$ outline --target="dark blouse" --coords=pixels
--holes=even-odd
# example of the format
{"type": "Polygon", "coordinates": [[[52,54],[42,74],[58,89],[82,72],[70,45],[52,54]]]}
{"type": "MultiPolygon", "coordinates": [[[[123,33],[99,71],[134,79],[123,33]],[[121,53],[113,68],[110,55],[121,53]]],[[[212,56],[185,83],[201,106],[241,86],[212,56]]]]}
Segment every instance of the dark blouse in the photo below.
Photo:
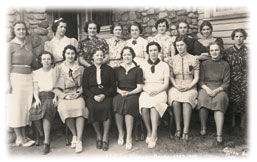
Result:
{"type": "Polygon", "coordinates": [[[213,61],[215,60],[210,59],[201,63],[200,72],[200,79],[199,83],[200,87],[205,84],[206,85],[210,88],[213,89],[215,89],[219,87],[222,87],[224,91],[227,91],[228,87],[230,83],[230,68],[228,63],[223,60],[213,61]]]}
{"type": "Polygon", "coordinates": [[[83,96],[86,97],[94,98],[95,95],[103,94],[107,97],[113,97],[116,91],[116,85],[115,80],[114,73],[113,69],[109,66],[105,64],[104,63],[101,67],[101,85],[100,87],[97,83],[96,77],[96,67],[97,66],[93,65],[85,69],[83,75],[83,80],[82,84],[83,92],[83,96]]]}
{"type": "Polygon", "coordinates": [[[118,84],[118,88],[122,90],[131,91],[137,88],[137,84],[143,84],[143,73],[142,69],[138,67],[139,66],[134,67],[127,72],[127,74],[126,75],[126,71],[123,66],[118,66],[120,67],[115,68],[115,80],[116,80],[118,84]]]}
{"type": "Polygon", "coordinates": [[[82,56],[88,63],[92,64],[92,58],[93,54],[96,49],[101,49],[103,51],[104,55],[107,54],[109,54],[109,47],[106,41],[103,39],[96,37],[95,37],[91,39],[88,37],[85,38],[85,39],[79,42],[78,46],[78,50],[79,56],[82,56]]]}
{"type": "MultiPolygon", "coordinates": [[[[221,50],[223,50],[224,49],[223,42],[222,38],[215,38],[214,36],[215,40],[214,42],[216,42],[221,46],[221,50]]],[[[213,42],[210,41],[208,42],[208,46],[206,46],[203,44],[202,44],[200,40],[198,40],[205,48],[204,52],[208,52],[209,54],[209,44],[213,42]]]]}

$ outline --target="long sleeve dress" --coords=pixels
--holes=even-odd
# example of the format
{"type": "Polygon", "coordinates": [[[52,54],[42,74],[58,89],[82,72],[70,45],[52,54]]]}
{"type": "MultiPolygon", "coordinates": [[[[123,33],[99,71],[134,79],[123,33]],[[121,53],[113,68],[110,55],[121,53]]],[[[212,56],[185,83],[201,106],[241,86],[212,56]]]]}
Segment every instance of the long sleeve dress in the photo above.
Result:
{"type": "Polygon", "coordinates": [[[201,109],[202,107],[215,111],[221,111],[225,113],[227,109],[229,101],[228,99],[227,92],[229,86],[230,80],[230,69],[228,63],[220,59],[221,60],[214,60],[210,59],[203,62],[202,63],[200,69],[200,80],[199,84],[200,86],[205,85],[211,89],[212,90],[221,87],[223,88],[223,91],[219,92],[216,96],[212,97],[208,95],[206,91],[204,89],[200,89],[198,98],[198,102],[197,109],[201,109]]]}
{"type": "Polygon", "coordinates": [[[88,119],[90,123],[97,122],[101,122],[106,121],[106,120],[111,118],[111,114],[113,97],[116,91],[116,86],[114,73],[113,69],[109,66],[105,64],[104,64],[99,68],[101,69],[97,69],[95,65],[93,65],[85,69],[83,75],[82,88],[83,86],[83,95],[86,101],[86,105],[89,111],[89,117],[88,119]],[[104,94],[105,96],[104,101],[100,102],[95,101],[94,97],[100,94],[104,94]],[[100,84],[98,80],[99,79],[97,79],[100,74],[100,84]]]}
{"type": "MultiPolygon", "coordinates": [[[[191,84],[194,78],[194,72],[195,70],[199,70],[199,61],[196,56],[186,53],[188,54],[183,55],[183,56],[179,54],[174,56],[169,62],[171,73],[173,73],[175,81],[178,86],[183,86],[191,84]]],[[[169,89],[168,96],[168,101],[169,105],[172,105],[173,101],[188,103],[193,107],[194,109],[197,103],[197,94],[198,94],[196,86],[195,86],[189,90],[184,92],[180,92],[178,89],[173,86],[169,89]]]]}
{"type": "MultiPolygon", "coordinates": [[[[121,64],[121,66],[115,69],[115,76],[118,88],[122,90],[131,91],[132,91],[137,88],[137,84],[143,84],[143,72],[141,68],[132,64],[132,66],[127,72],[125,69],[123,64],[121,64]]],[[[126,96],[122,96],[119,94],[116,95],[113,100],[113,108],[115,113],[120,113],[118,114],[124,115],[128,114],[136,118],[139,114],[139,97],[140,93],[136,93],[138,94],[134,94],[126,96]]]]}
{"type": "Polygon", "coordinates": [[[224,60],[227,61],[230,66],[231,72],[231,80],[229,90],[229,97],[231,105],[231,107],[235,113],[243,113],[246,111],[247,107],[247,88],[248,82],[247,84],[248,76],[247,68],[248,64],[248,55],[249,51],[247,47],[244,45],[239,49],[235,46],[233,46],[225,50],[224,56],[224,60]]]}
{"type": "Polygon", "coordinates": [[[65,123],[65,119],[69,118],[73,118],[83,116],[81,117],[87,118],[88,116],[88,111],[86,107],[85,106],[85,102],[82,96],[79,96],[78,98],[70,100],[64,98],[68,95],[78,93],[82,94],[82,81],[83,67],[80,66],[76,64],[71,68],[68,68],[65,64],[65,62],[64,62],[57,66],[56,67],[55,75],[56,77],[54,83],[54,92],[55,94],[58,98],[58,111],[60,115],[62,121],[65,123]]]}

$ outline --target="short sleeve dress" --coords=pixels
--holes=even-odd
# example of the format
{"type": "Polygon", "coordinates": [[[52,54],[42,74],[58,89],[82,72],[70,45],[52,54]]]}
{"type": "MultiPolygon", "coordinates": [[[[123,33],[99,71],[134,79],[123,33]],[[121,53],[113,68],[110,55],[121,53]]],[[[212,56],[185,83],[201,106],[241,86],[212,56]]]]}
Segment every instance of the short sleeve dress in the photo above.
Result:
{"type": "Polygon", "coordinates": [[[219,92],[216,96],[212,97],[208,95],[204,89],[200,89],[198,99],[197,109],[201,109],[202,107],[215,111],[221,111],[225,113],[227,109],[229,101],[228,99],[227,92],[229,86],[230,80],[230,69],[228,63],[220,59],[221,60],[214,60],[210,59],[201,63],[200,74],[200,80],[199,84],[200,86],[205,85],[211,89],[213,89],[212,90],[217,88],[222,87],[224,91],[219,92]]]}
{"type": "MultiPolygon", "coordinates": [[[[142,69],[137,66],[133,64],[131,68],[127,71],[125,69],[123,64],[121,64],[121,66],[117,68],[115,68],[115,76],[118,88],[122,90],[131,91],[137,88],[137,84],[143,84],[143,74],[142,69]]],[[[136,94],[129,95],[124,97],[119,94],[116,95],[113,100],[113,108],[115,113],[120,113],[118,114],[124,115],[128,114],[136,118],[139,114],[139,95],[140,93],[136,94]]]]}
{"type": "MultiPolygon", "coordinates": [[[[161,61],[156,65],[155,66],[155,71],[156,72],[152,73],[151,68],[153,66],[146,61],[145,62],[142,66],[144,83],[144,89],[147,89],[151,91],[158,89],[163,86],[165,77],[169,77],[170,76],[170,72],[169,67],[167,63],[161,61]]],[[[167,103],[167,94],[165,90],[154,96],[151,96],[147,94],[147,93],[143,91],[140,96],[139,99],[139,109],[141,114],[142,108],[152,108],[154,107],[159,113],[160,117],[162,117],[166,110],[168,106],[167,103]]]]}
{"type": "Polygon", "coordinates": [[[82,116],[82,117],[87,118],[88,118],[88,111],[86,107],[85,106],[85,102],[82,96],[78,97],[77,99],[69,100],[65,99],[66,96],[70,94],[78,93],[82,93],[82,78],[83,70],[84,68],[76,64],[71,68],[68,68],[65,64],[65,62],[62,62],[62,63],[57,66],[56,66],[54,86],[54,92],[55,94],[58,98],[58,111],[63,122],[64,123],[67,118],[74,118],[82,116]]]}
{"type": "Polygon", "coordinates": [[[247,68],[248,64],[248,57],[249,49],[244,45],[239,49],[235,46],[233,46],[225,50],[224,56],[224,60],[227,61],[230,66],[231,74],[231,80],[229,90],[229,96],[230,102],[231,107],[235,113],[244,113],[247,109],[247,90],[248,82],[247,84],[248,76],[247,68]]]}
{"type": "Polygon", "coordinates": [[[97,72],[98,70],[95,65],[90,66],[85,69],[83,75],[83,80],[82,84],[83,88],[83,95],[86,101],[86,104],[89,111],[89,117],[88,119],[90,123],[107,121],[106,120],[111,118],[111,113],[112,107],[113,97],[116,91],[116,86],[114,73],[113,69],[109,66],[105,64],[104,64],[99,68],[100,74],[101,82],[99,85],[97,82],[97,72]],[[105,96],[104,101],[100,102],[95,101],[94,96],[100,94],[104,94],[105,96]]]}
{"type": "Polygon", "coordinates": [[[138,38],[134,40],[135,39],[130,39],[126,41],[126,46],[128,46],[132,48],[133,48],[134,51],[136,55],[134,59],[135,62],[139,65],[141,65],[146,61],[145,58],[144,52],[146,52],[146,47],[148,43],[149,42],[145,39],[141,37],[138,37],[138,38]]]}
{"type": "Polygon", "coordinates": [[[124,40],[115,38],[116,37],[112,37],[112,38],[106,40],[107,43],[109,47],[109,61],[108,65],[112,67],[112,68],[119,67],[122,62],[121,56],[121,52],[122,50],[125,46],[126,42],[124,40]]]}
{"type": "Polygon", "coordinates": [[[63,61],[63,52],[64,48],[68,45],[72,45],[76,47],[77,49],[78,45],[78,41],[74,38],[69,38],[65,36],[61,39],[56,39],[56,37],[53,37],[53,39],[49,41],[47,41],[46,40],[45,45],[44,47],[45,51],[51,52],[53,55],[56,63],[63,61]]]}
{"type": "MultiPolygon", "coordinates": [[[[199,61],[196,56],[186,53],[188,54],[183,55],[183,56],[179,54],[174,56],[169,62],[171,73],[173,73],[175,81],[178,86],[184,86],[189,84],[193,81],[194,77],[194,72],[195,70],[199,70],[199,61]]],[[[168,101],[169,105],[172,105],[173,101],[181,102],[190,104],[192,108],[196,108],[195,107],[197,103],[197,94],[198,94],[196,86],[195,86],[191,89],[185,92],[181,92],[176,88],[173,86],[169,89],[168,96],[168,101]]]]}
{"type": "Polygon", "coordinates": [[[53,90],[54,78],[53,80],[54,75],[54,71],[52,68],[48,71],[46,72],[41,68],[32,72],[33,77],[33,81],[34,83],[37,82],[39,90],[39,98],[41,102],[41,104],[39,108],[36,108],[41,110],[39,111],[34,108],[32,108],[30,110],[30,120],[33,121],[39,120],[43,118],[49,120],[50,122],[54,119],[56,111],[56,109],[53,103],[53,99],[55,95],[52,91],[53,90]]]}
{"type": "Polygon", "coordinates": [[[84,58],[88,63],[92,65],[92,57],[96,49],[101,49],[103,51],[104,55],[109,54],[109,47],[106,41],[106,40],[96,37],[95,37],[91,39],[87,36],[84,40],[80,41],[78,45],[78,50],[79,56],[84,58]]]}
{"type": "Polygon", "coordinates": [[[168,35],[160,36],[162,35],[157,35],[153,37],[148,37],[148,42],[150,42],[154,41],[159,43],[161,47],[161,53],[164,60],[167,60],[165,59],[171,57],[171,52],[173,47],[174,49],[173,43],[173,39],[168,35]]]}

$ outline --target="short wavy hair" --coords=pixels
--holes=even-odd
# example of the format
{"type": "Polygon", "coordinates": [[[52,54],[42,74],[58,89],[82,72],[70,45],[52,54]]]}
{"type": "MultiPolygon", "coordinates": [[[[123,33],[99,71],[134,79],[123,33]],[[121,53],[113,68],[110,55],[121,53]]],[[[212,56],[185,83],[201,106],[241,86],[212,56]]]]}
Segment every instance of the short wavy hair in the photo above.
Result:
{"type": "Polygon", "coordinates": [[[97,23],[95,22],[97,21],[91,20],[87,22],[86,23],[84,28],[84,32],[88,33],[88,28],[90,24],[95,24],[97,29],[97,33],[100,33],[100,30],[101,26],[97,23]]]}
{"type": "Polygon", "coordinates": [[[133,26],[137,26],[140,32],[140,34],[143,33],[143,29],[140,23],[136,22],[133,22],[133,23],[129,25],[128,32],[131,33],[131,27],[133,26]]]}
{"type": "Polygon", "coordinates": [[[42,56],[45,55],[50,55],[52,62],[51,64],[53,65],[54,63],[54,57],[52,53],[48,51],[43,51],[39,54],[38,58],[38,62],[42,67],[42,56]]]}
{"type": "Polygon", "coordinates": [[[134,59],[136,55],[135,52],[132,47],[126,46],[122,49],[121,53],[121,57],[123,60],[123,56],[124,50],[127,50],[128,49],[132,55],[132,56],[134,59]]]}
{"type": "Polygon", "coordinates": [[[158,52],[161,52],[161,47],[159,43],[154,41],[150,42],[149,42],[146,47],[146,53],[149,54],[149,47],[154,45],[157,46],[158,50],[158,52]]]}
{"type": "Polygon", "coordinates": [[[113,34],[113,31],[115,27],[120,26],[123,32],[123,26],[119,23],[113,23],[110,28],[110,33],[113,34]]]}
{"type": "Polygon", "coordinates": [[[23,24],[25,28],[26,32],[26,36],[29,35],[28,28],[25,22],[23,21],[19,21],[15,22],[12,26],[11,31],[11,38],[14,38],[16,36],[14,30],[15,26],[18,24],[23,24]]]}
{"type": "Polygon", "coordinates": [[[67,47],[66,45],[63,51],[63,61],[67,60],[66,59],[65,54],[68,49],[70,49],[74,51],[75,53],[75,59],[73,60],[77,60],[78,54],[78,53],[75,46],[71,45],[67,45],[67,47]]]}
{"type": "Polygon", "coordinates": [[[186,44],[187,48],[189,45],[189,41],[187,37],[188,36],[183,35],[179,35],[181,36],[176,37],[174,44],[175,48],[176,46],[176,42],[182,41],[186,44]]]}
{"type": "Polygon", "coordinates": [[[242,33],[244,35],[244,39],[245,41],[248,35],[247,33],[244,29],[240,28],[238,28],[234,30],[233,31],[231,35],[232,40],[234,40],[235,34],[238,32],[242,33]]]}
{"type": "Polygon", "coordinates": [[[189,31],[190,26],[189,28],[189,23],[185,20],[181,20],[183,21],[179,21],[177,24],[177,31],[179,29],[179,25],[182,23],[185,23],[187,26],[189,31]]]}
{"type": "Polygon", "coordinates": [[[57,29],[60,24],[61,23],[65,23],[67,26],[67,22],[62,18],[59,18],[55,20],[54,21],[51,28],[52,28],[53,33],[56,34],[57,29]]]}
{"type": "Polygon", "coordinates": [[[166,32],[169,28],[169,24],[167,20],[163,18],[162,18],[158,20],[157,21],[155,24],[155,28],[158,29],[158,25],[162,23],[165,23],[166,25],[166,32]]]}

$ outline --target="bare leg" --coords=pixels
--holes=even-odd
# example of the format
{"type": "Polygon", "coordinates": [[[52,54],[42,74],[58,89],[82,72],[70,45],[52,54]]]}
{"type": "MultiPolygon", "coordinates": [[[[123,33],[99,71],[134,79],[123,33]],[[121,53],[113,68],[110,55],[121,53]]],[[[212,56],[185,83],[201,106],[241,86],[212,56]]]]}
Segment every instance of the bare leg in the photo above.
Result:
{"type": "Polygon", "coordinates": [[[187,103],[183,103],[183,112],[184,124],[184,128],[183,133],[187,133],[189,132],[189,128],[191,117],[192,109],[191,105],[187,103]]]}
{"type": "Polygon", "coordinates": [[[146,127],[147,131],[147,137],[150,137],[151,135],[151,131],[152,133],[151,129],[150,120],[150,109],[146,108],[142,108],[142,117],[146,127]]]}
{"type": "Polygon", "coordinates": [[[159,113],[157,112],[155,108],[151,108],[151,120],[152,128],[151,141],[154,141],[157,137],[158,124],[160,117],[159,113]]]}
{"type": "Polygon", "coordinates": [[[134,119],[134,117],[128,114],[126,115],[125,116],[125,122],[126,126],[127,138],[126,136],[127,140],[133,139],[132,138],[132,134],[134,119]]]}
{"type": "Polygon", "coordinates": [[[76,123],[77,137],[78,140],[82,141],[84,127],[84,123],[85,121],[84,117],[80,117],[82,116],[76,118],[76,123]]]}
{"type": "Polygon", "coordinates": [[[101,130],[100,129],[99,122],[94,122],[93,125],[95,132],[96,132],[97,140],[102,140],[101,130]]]}
{"type": "Polygon", "coordinates": [[[180,126],[181,118],[181,103],[174,101],[173,104],[174,117],[175,117],[176,130],[181,130],[181,124],[180,126]]]}
{"type": "Polygon", "coordinates": [[[77,134],[75,126],[75,119],[73,118],[67,118],[66,120],[66,124],[70,130],[72,132],[73,136],[77,136],[77,134]]]}
{"type": "Polygon", "coordinates": [[[201,126],[201,130],[206,130],[206,124],[208,117],[208,109],[207,109],[203,107],[199,110],[199,114],[201,126]]]}
{"type": "Polygon", "coordinates": [[[43,119],[43,125],[45,140],[44,138],[44,143],[48,143],[49,145],[50,141],[50,136],[51,124],[49,120],[47,119],[43,119]]]}
{"type": "Polygon", "coordinates": [[[23,137],[21,131],[21,127],[16,127],[18,128],[13,128],[17,138],[17,140],[22,140],[23,137]]]}
{"type": "Polygon", "coordinates": [[[108,143],[109,134],[109,130],[111,122],[110,119],[107,119],[107,120],[103,122],[104,131],[103,136],[103,141],[107,141],[108,143]]]}
{"type": "Polygon", "coordinates": [[[116,124],[118,129],[119,134],[119,138],[120,137],[124,136],[123,123],[123,115],[119,114],[120,113],[115,113],[116,124]]]}

